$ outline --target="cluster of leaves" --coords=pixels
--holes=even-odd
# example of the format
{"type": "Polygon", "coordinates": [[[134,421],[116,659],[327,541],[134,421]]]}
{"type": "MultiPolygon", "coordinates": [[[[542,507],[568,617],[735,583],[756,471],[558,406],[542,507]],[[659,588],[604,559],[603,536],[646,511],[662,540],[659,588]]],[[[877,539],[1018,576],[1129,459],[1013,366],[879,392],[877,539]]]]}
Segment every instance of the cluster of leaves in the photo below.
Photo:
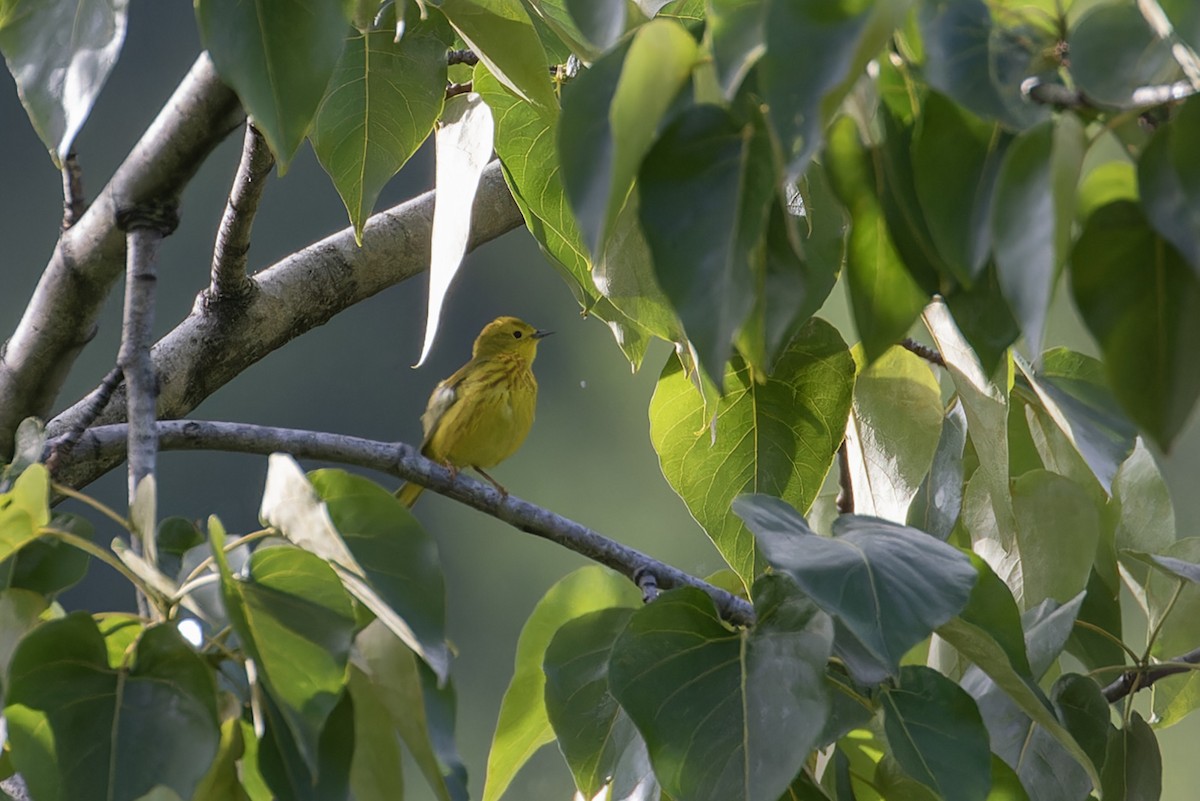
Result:
{"type": "MultiPolygon", "coordinates": [[[[1096,678],[1196,649],[1189,623],[1200,601],[1200,539],[1176,539],[1169,497],[1139,432],[1167,448],[1200,396],[1200,368],[1188,350],[1200,337],[1200,175],[1194,150],[1200,16],[1189,2],[706,0],[462,0],[291,4],[196,0],[201,36],[223,78],[236,90],[284,168],[307,136],[361,231],[381,188],[436,126],[471,119],[471,152],[493,145],[529,229],[589,313],[607,321],[635,366],[654,336],[677,344],[651,401],[651,436],[665,475],[732,569],[717,580],[749,593],[757,623],[731,628],[699,589],[671,589],[646,606],[625,580],[591,567],[552,588],[527,623],[489,760],[485,799],[498,799],[534,750],[556,739],[581,792],[624,799],[929,798],[1157,798],[1162,774],[1155,732],[1128,704],[1116,721],[1096,678]],[[1042,347],[1050,299],[1062,273],[1103,358],[1042,347]],[[862,343],[850,349],[832,326],[812,316],[842,278],[862,343]],[[914,354],[892,347],[920,318],[946,362],[944,381],[914,354]],[[823,486],[840,445],[857,514],[834,516],[823,486]],[[1123,584],[1146,614],[1150,636],[1140,651],[1121,641],[1123,584]],[[471,82],[472,93],[452,110],[445,99],[447,79],[471,82]],[[467,46],[480,60],[473,68],[447,65],[446,48],[467,46]],[[1009,350],[1022,335],[1037,366],[1009,350]]],[[[383,488],[336,470],[302,476],[291,461],[274,459],[263,504],[264,531],[227,541],[221,526],[165,521],[143,555],[91,545],[84,521],[51,514],[45,469],[14,465],[0,507],[4,559],[6,758],[37,798],[270,798],[396,798],[402,741],[440,798],[463,797],[466,773],[453,747],[453,697],[442,624],[444,593],[432,541],[383,488]],[[152,603],[153,616],[64,614],[52,600],[87,565],[82,553],[119,567],[152,603]],[[198,646],[180,636],[182,619],[195,621],[198,646]]],[[[120,47],[126,3],[95,3],[65,49],[42,46],[75,3],[0,2],[0,42],[39,134],[62,159],[120,47]],[[39,79],[85,72],[69,92],[39,79]]],[[[1154,685],[1155,723],[1171,724],[1200,705],[1193,671],[1154,685]]]]}

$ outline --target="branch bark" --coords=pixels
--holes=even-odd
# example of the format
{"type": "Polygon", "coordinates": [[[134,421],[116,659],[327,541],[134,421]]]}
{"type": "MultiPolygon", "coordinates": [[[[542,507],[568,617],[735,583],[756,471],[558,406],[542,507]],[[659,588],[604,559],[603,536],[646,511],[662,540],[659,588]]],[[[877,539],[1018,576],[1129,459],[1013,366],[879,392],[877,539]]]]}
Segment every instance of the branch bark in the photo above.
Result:
{"type": "Polygon", "coordinates": [[[253,221],[269,174],[275,162],[263,136],[251,123],[247,122],[241,158],[215,241],[207,302],[242,302],[253,289],[253,285],[246,273],[247,255],[250,245],[253,221]]]}
{"type": "MultiPolygon", "coordinates": [[[[739,625],[753,625],[754,613],[750,603],[650,556],[609,539],[578,523],[511,495],[502,496],[495,488],[468,475],[464,470],[453,476],[447,468],[421,456],[417,449],[405,443],[387,443],[328,433],[221,422],[187,420],[159,422],[156,427],[161,450],[214,450],[260,454],[287,452],[299,458],[313,459],[367,468],[419,484],[505,522],[522,531],[546,539],[620,572],[646,592],[691,585],[704,591],[713,599],[722,618],[739,625]]],[[[72,450],[60,459],[61,469],[70,470],[88,462],[103,463],[123,459],[128,425],[118,424],[95,427],[84,433],[72,450]]]]}
{"type": "Polygon", "coordinates": [[[89,208],[70,229],[63,232],[21,319],[0,356],[0,461],[10,458],[13,435],[20,421],[30,415],[46,416],[79,352],[94,334],[97,317],[105,299],[124,271],[124,236],[116,224],[116,210],[151,201],[175,200],[211,150],[245,118],[236,95],[220,81],[206,53],[197,60],[170,100],[89,208]]]}
{"type": "MultiPolygon", "coordinates": [[[[291,255],[251,277],[255,287],[247,304],[235,310],[203,303],[203,294],[190,315],[155,345],[152,351],[159,386],[158,415],[161,420],[183,417],[207,397],[257,361],[299,335],[330,320],[337,313],[381,291],[428,269],[434,193],[429,192],[371,217],[364,231],[362,248],[356,246],[353,229],[349,227],[291,255]]],[[[505,183],[498,162],[493,162],[483,172],[474,207],[470,250],[523,224],[522,216],[505,183]]],[[[70,462],[71,467],[62,466],[59,480],[74,487],[83,486],[119,464],[122,457],[115,456],[106,461],[70,462]]],[[[47,426],[49,436],[55,437],[72,428],[86,412],[86,398],[60,414],[47,426]]],[[[97,419],[99,425],[124,421],[125,388],[118,388],[105,411],[97,419]]]]}
{"type": "Polygon", "coordinates": [[[1111,683],[1102,688],[1102,694],[1109,703],[1113,703],[1133,693],[1146,688],[1163,678],[1192,670],[1188,665],[1200,665],[1200,647],[1172,659],[1165,664],[1153,665],[1140,669],[1127,670],[1111,683]]]}

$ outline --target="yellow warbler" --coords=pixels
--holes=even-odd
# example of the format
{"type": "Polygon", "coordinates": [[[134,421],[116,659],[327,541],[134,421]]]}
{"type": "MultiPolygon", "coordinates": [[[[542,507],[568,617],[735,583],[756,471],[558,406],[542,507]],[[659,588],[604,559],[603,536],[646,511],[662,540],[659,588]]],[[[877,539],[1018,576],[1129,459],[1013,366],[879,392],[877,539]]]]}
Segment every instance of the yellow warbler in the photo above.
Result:
{"type": "MultiPolygon", "coordinates": [[[[424,434],[420,453],[455,470],[464,467],[474,467],[503,494],[508,492],[483,469],[495,466],[516,452],[528,434],[533,422],[538,385],[531,369],[539,340],[552,332],[539,330],[514,317],[504,315],[489,323],[475,340],[470,361],[434,388],[422,418],[424,434]]],[[[400,486],[395,495],[410,508],[424,489],[421,485],[410,483],[400,486]]]]}

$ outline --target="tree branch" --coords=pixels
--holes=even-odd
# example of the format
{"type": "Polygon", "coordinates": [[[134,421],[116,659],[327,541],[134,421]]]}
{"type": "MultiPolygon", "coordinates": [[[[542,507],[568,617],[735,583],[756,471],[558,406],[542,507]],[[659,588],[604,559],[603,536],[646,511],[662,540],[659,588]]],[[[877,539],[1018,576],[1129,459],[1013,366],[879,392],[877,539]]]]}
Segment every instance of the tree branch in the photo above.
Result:
{"type": "Polygon", "coordinates": [[[1109,703],[1113,703],[1139,690],[1149,687],[1162,678],[1190,671],[1189,665],[1200,665],[1200,647],[1187,653],[1168,660],[1166,664],[1151,665],[1144,668],[1137,668],[1125,671],[1116,680],[1102,688],[1102,694],[1109,703]]]}
{"type": "MultiPolygon", "coordinates": [[[[371,217],[364,231],[362,248],[356,246],[353,229],[349,227],[289,256],[251,277],[256,288],[247,304],[232,314],[226,308],[197,303],[191,314],[154,346],[152,353],[159,385],[158,418],[180,418],[248,367],[297,336],[324,323],[339,312],[391,286],[428,269],[434,192],[429,192],[371,217]]],[[[493,162],[483,172],[474,207],[470,249],[522,225],[523,218],[505,183],[498,162],[493,162]]],[[[75,462],[61,469],[60,482],[81,487],[120,463],[119,455],[107,461],[75,462]]],[[[47,427],[50,438],[56,437],[75,426],[86,411],[86,398],[57,416],[47,427]]],[[[96,420],[101,424],[123,421],[124,390],[118,388],[106,410],[96,420]]]]}
{"type": "Polygon", "coordinates": [[[73,149],[68,154],[63,164],[62,172],[64,201],[62,222],[61,226],[64,231],[75,225],[86,210],[87,206],[82,185],[82,170],[78,162],[77,155],[73,149]]]}
{"type": "Polygon", "coordinates": [[[206,298],[207,303],[227,301],[235,303],[242,302],[254,286],[246,273],[247,255],[250,245],[253,222],[268,175],[275,162],[274,157],[261,134],[252,123],[247,122],[241,158],[218,231],[214,247],[210,286],[206,298]]]}
{"type": "Polygon", "coordinates": [[[150,201],[175,200],[208,154],[245,117],[235,93],[221,83],[206,53],[200,57],[157,117],[106,186],[74,226],[63,232],[21,319],[0,356],[0,461],[10,458],[14,431],[21,420],[34,414],[45,418],[80,350],[92,338],[100,308],[124,269],[124,237],[116,224],[116,209],[150,201]]]}
{"type": "MultiPolygon", "coordinates": [[[[345,464],[371,469],[421,485],[503,521],[520,530],[551,541],[622,573],[648,594],[656,590],[685,586],[697,587],[710,595],[723,618],[738,625],[753,625],[755,612],[748,602],[680,570],[605,537],[583,525],[511,495],[502,496],[492,485],[476,480],[463,471],[454,476],[447,468],[420,455],[417,449],[404,443],[387,443],[328,433],[231,423],[187,420],[160,422],[156,425],[161,450],[214,450],[261,454],[283,451],[302,458],[345,464]]],[[[87,462],[105,463],[123,458],[128,428],[124,423],[93,428],[85,432],[71,452],[62,458],[62,468],[72,470],[87,462]]]]}

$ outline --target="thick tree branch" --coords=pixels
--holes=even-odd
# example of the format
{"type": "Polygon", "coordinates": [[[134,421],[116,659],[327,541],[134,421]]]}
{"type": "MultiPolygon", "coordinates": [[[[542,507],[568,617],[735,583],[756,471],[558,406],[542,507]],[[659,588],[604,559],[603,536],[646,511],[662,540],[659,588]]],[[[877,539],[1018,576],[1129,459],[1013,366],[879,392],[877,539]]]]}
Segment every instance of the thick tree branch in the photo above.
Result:
{"type": "Polygon", "coordinates": [[[1176,657],[1163,664],[1149,666],[1145,668],[1127,670],[1111,683],[1102,689],[1102,694],[1109,703],[1115,702],[1137,691],[1148,687],[1163,678],[1192,670],[1188,665],[1200,665],[1200,647],[1185,654],[1176,657]]]}
{"type": "MultiPolygon", "coordinates": [[[[324,323],[339,312],[391,286],[428,269],[434,192],[429,192],[371,217],[365,229],[361,248],[355,244],[353,228],[347,228],[289,256],[251,277],[256,288],[247,304],[234,312],[198,301],[190,315],[154,346],[152,352],[159,385],[158,418],[180,418],[248,367],[297,336],[324,323]]],[[[498,162],[493,162],[483,172],[474,207],[470,249],[487,242],[522,224],[522,216],[503,179],[498,162]]],[[[59,473],[61,482],[76,487],[89,483],[120,462],[119,455],[106,461],[74,462],[59,473]]],[[[48,425],[49,436],[56,437],[75,426],[86,410],[86,399],[63,412],[48,425]]],[[[117,389],[109,406],[98,418],[100,424],[124,421],[124,389],[117,389]]]]}
{"type": "Polygon", "coordinates": [[[0,356],[0,460],[10,457],[13,435],[19,422],[29,415],[46,416],[78,354],[94,334],[97,317],[111,288],[124,272],[124,236],[116,224],[116,210],[146,202],[176,199],[207,155],[245,117],[235,93],[220,82],[208,56],[202,54],[158,116],[90,207],[69,230],[63,232],[21,319],[0,356]]]}
{"type": "MultiPolygon", "coordinates": [[[[603,536],[589,528],[511,495],[503,496],[489,484],[473,479],[464,470],[453,477],[447,468],[421,456],[415,448],[404,443],[387,443],[327,433],[232,423],[187,420],[157,423],[157,428],[161,450],[214,450],[261,454],[285,451],[297,457],[351,465],[375,470],[419,484],[505,522],[522,531],[547,539],[619,572],[635,582],[648,597],[658,590],[690,585],[706,592],[713,600],[723,618],[738,625],[753,625],[753,607],[746,601],[686,573],[603,536]]],[[[62,467],[69,470],[87,462],[105,463],[123,458],[128,426],[119,424],[89,429],[62,460],[62,467]]]]}
{"type": "Polygon", "coordinates": [[[213,252],[210,287],[207,296],[207,302],[240,302],[253,290],[253,284],[246,273],[247,255],[250,245],[253,222],[268,175],[275,162],[273,156],[262,135],[251,123],[247,122],[241,158],[217,234],[213,252]]]}

